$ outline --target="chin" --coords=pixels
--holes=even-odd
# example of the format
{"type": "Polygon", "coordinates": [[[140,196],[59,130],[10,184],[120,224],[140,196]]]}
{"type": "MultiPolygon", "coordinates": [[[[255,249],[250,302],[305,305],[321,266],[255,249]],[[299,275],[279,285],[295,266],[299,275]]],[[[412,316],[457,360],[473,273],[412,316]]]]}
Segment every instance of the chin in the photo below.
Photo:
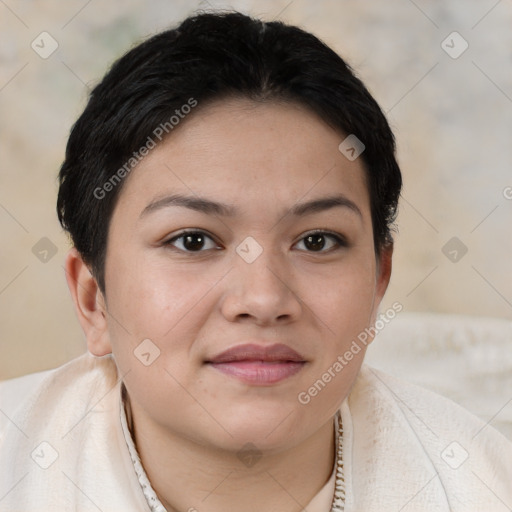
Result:
{"type": "Polygon", "coordinates": [[[250,443],[261,450],[283,450],[299,441],[295,436],[300,436],[300,426],[303,420],[309,423],[306,417],[301,417],[306,410],[301,411],[300,404],[294,404],[294,408],[288,407],[276,401],[272,403],[265,401],[261,403],[254,399],[238,408],[230,405],[228,410],[218,416],[223,418],[221,423],[226,431],[222,437],[223,448],[237,451],[245,445],[250,443]]]}

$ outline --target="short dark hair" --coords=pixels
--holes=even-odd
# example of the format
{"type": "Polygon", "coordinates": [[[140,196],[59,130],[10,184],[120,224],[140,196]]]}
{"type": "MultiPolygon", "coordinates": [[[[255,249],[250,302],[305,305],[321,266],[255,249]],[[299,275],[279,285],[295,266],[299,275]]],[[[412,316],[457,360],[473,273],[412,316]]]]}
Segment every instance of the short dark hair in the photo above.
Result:
{"type": "Polygon", "coordinates": [[[92,271],[101,290],[105,292],[104,266],[110,220],[126,174],[136,163],[141,148],[154,138],[157,127],[167,135],[173,129],[172,115],[186,112],[184,105],[195,105],[230,97],[244,97],[257,101],[280,100],[295,102],[309,108],[342,134],[355,136],[366,146],[362,155],[369,191],[375,250],[378,255],[382,248],[392,243],[391,231],[396,215],[402,180],[395,154],[394,136],[382,111],[366,88],[343,59],[311,33],[279,21],[265,22],[237,12],[198,13],[186,19],[176,28],[159,33],[129,51],[117,61],[91,93],[87,106],[72,128],[60,172],[57,211],[61,225],[70,235],[74,245],[92,271]]]}

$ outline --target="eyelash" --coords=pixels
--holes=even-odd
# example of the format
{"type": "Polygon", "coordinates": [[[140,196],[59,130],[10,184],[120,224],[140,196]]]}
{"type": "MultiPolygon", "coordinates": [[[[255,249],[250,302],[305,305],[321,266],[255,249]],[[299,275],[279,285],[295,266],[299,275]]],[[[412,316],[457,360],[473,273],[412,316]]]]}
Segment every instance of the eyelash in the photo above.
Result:
{"type": "MultiPolygon", "coordinates": [[[[297,243],[304,241],[308,236],[321,235],[327,238],[331,238],[337,246],[326,250],[314,251],[304,251],[313,254],[325,254],[337,249],[348,247],[348,243],[342,235],[332,232],[318,229],[306,233],[297,243]]],[[[212,249],[201,249],[197,251],[191,251],[175,247],[172,244],[178,240],[183,239],[188,235],[202,235],[216,243],[212,236],[206,232],[201,230],[186,230],[173,237],[165,242],[164,245],[172,248],[175,250],[188,254],[199,254],[212,249]]]]}

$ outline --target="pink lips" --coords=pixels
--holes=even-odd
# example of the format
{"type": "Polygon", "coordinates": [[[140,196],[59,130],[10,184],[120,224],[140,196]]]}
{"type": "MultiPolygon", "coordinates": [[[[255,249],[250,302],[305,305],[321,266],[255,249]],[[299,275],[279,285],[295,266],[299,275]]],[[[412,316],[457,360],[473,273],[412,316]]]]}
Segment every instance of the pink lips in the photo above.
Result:
{"type": "Polygon", "coordinates": [[[302,356],[289,347],[283,344],[276,344],[269,346],[265,346],[253,344],[242,344],[229,349],[207,361],[212,367],[226,374],[255,385],[266,385],[275,383],[287,378],[299,372],[306,362],[302,356]]]}

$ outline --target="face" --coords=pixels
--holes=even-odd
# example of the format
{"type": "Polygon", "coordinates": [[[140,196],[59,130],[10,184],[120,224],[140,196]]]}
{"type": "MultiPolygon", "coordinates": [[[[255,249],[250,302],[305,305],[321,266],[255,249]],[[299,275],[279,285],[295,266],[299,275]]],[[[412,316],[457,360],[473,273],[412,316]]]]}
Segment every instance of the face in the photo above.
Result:
{"type": "Polygon", "coordinates": [[[329,421],[348,393],[363,360],[364,346],[348,360],[343,357],[363,330],[371,325],[390,276],[379,268],[374,249],[369,197],[361,160],[349,161],[337,149],[344,136],[298,105],[232,100],[219,102],[197,111],[145,157],[127,178],[111,219],[105,269],[108,340],[124,380],[136,418],[167,434],[234,451],[247,442],[268,450],[285,449],[307,438],[329,421]]]}

